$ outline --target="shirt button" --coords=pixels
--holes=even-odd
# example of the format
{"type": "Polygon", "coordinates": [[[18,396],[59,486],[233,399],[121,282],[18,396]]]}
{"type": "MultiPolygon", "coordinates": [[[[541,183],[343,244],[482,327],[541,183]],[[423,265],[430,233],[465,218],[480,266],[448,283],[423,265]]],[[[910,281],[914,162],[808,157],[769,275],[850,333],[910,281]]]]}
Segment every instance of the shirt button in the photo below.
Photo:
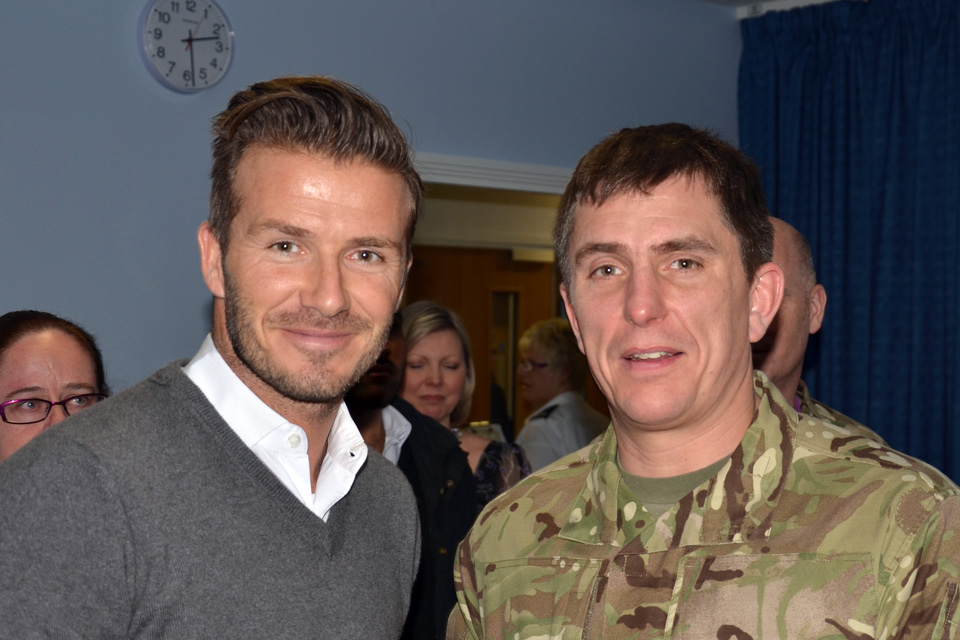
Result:
{"type": "Polygon", "coordinates": [[[448,479],[446,482],[446,486],[449,488],[452,488],[455,484],[455,483],[452,479],[448,479]]]}
{"type": "Polygon", "coordinates": [[[446,555],[447,553],[448,552],[446,547],[440,547],[439,549],[439,553],[442,555],[446,555]]]}
{"type": "Polygon", "coordinates": [[[288,436],[287,441],[290,448],[294,449],[300,446],[302,440],[300,435],[295,433],[288,436]]]}

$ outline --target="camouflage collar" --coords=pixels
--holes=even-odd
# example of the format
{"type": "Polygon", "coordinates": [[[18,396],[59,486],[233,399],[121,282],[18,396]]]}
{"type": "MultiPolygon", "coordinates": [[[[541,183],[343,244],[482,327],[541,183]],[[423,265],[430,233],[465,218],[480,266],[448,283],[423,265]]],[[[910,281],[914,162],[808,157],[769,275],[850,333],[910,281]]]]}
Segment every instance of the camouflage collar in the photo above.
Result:
{"type": "Polygon", "coordinates": [[[796,394],[800,401],[800,413],[804,413],[810,415],[816,415],[813,411],[813,400],[806,384],[802,379],[799,381],[796,394]]]}
{"type": "Polygon", "coordinates": [[[617,442],[613,428],[609,429],[591,452],[592,467],[567,522],[560,530],[559,537],[580,543],[624,547],[628,544],[639,552],[653,552],[675,547],[768,538],[773,510],[784,486],[786,475],[793,458],[797,414],[761,372],[755,372],[753,385],[760,401],[757,412],[739,447],[732,453],[730,461],[715,476],[687,495],[655,522],[630,493],[622,479],[616,460],[617,442]]]}

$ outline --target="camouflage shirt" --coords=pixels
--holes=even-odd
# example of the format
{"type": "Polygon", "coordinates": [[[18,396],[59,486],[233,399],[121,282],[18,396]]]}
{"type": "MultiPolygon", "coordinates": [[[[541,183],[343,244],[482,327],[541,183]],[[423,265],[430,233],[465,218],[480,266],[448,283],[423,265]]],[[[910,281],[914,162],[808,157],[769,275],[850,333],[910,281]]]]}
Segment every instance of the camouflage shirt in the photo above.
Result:
{"type": "Polygon", "coordinates": [[[601,439],[514,487],[487,507],[460,548],[457,566],[458,607],[451,614],[446,638],[541,639],[777,639],[958,638],[958,564],[960,560],[960,489],[932,468],[864,438],[850,438],[829,424],[796,413],[761,373],[754,378],[760,406],[752,425],[722,470],[654,521],[622,481],[617,462],[617,439],[612,428],[601,439]]]}
{"type": "Polygon", "coordinates": [[[886,446],[887,442],[872,430],[855,420],[812,398],[804,381],[800,380],[797,392],[797,400],[799,400],[799,412],[819,419],[850,431],[852,435],[860,435],[874,440],[886,446]]]}

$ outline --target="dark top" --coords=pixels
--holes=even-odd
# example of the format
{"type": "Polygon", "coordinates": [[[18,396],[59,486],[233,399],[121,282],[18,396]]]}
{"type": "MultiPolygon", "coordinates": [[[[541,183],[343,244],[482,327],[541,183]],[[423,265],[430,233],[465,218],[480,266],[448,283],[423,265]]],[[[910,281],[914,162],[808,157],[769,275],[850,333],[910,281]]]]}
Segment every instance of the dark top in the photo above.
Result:
{"type": "Polygon", "coordinates": [[[472,525],[478,512],[476,500],[476,484],[465,453],[461,449],[455,435],[436,421],[419,413],[407,401],[397,398],[392,404],[411,424],[410,434],[401,449],[398,466],[410,482],[417,500],[422,533],[422,544],[419,573],[413,589],[411,605],[402,638],[416,640],[444,637],[447,618],[456,601],[453,577],[453,565],[457,547],[472,525]]]}

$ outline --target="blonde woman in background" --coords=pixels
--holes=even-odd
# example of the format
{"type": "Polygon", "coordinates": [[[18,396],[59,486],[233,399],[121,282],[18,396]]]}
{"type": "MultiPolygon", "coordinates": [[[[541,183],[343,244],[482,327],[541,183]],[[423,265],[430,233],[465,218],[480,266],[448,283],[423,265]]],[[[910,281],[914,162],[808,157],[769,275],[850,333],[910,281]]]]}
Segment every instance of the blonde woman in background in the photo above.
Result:
{"type": "Polygon", "coordinates": [[[515,444],[489,440],[461,428],[469,417],[472,395],[475,385],[475,373],[468,336],[459,317],[452,311],[430,301],[419,301],[402,309],[403,331],[407,344],[407,356],[401,397],[422,413],[435,419],[457,435],[462,449],[467,453],[469,463],[477,482],[479,508],[530,473],[530,466],[521,448],[515,444]]]}

